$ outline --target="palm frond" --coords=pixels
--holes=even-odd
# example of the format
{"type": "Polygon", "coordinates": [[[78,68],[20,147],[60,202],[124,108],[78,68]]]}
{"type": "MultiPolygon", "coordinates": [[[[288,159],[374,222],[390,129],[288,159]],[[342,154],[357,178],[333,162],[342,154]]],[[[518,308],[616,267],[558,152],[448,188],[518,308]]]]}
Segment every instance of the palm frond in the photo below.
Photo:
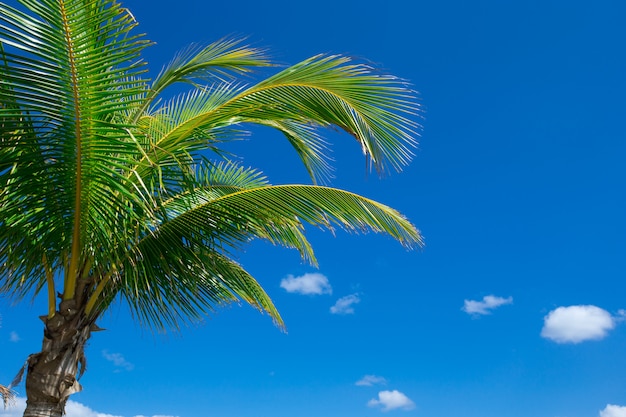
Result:
{"type": "MultiPolygon", "coordinates": [[[[203,315],[214,313],[214,308],[242,300],[261,311],[268,313],[279,327],[284,327],[283,321],[268,295],[253,277],[233,260],[221,255],[210,248],[190,247],[160,247],[160,243],[169,243],[162,240],[153,240],[149,246],[150,251],[122,266],[122,273],[110,282],[108,291],[127,301],[133,314],[144,324],[162,330],[170,328],[177,329],[182,324],[201,320],[203,315]],[[173,255],[167,256],[167,260],[154,254],[173,255]]],[[[147,243],[143,248],[148,249],[147,243]]]]}
{"type": "Polygon", "coordinates": [[[211,246],[214,250],[232,255],[234,251],[240,249],[253,238],[265,239],[275,244],[299,250],[304,259],[316,263],[312,248],[303,233],[303,228],[299,219],[292,215],[282,216],[268,212],[264,217],[255,218],[255,214],[244,209],[233,212],[219,208],[209,214],[202,212],[202,208],[225,197],[247,191],[269,187],[267,181],[257,171],[244,168],[235,163],[228,162],[215,164],[201,168],[198,173],[198,180],[193,186],[162,202],[159,211],[163,216],[158,227],[147,239],[171,239],[199,246],[211,246]],[[185,221],[187,214],[192,221],[185,221]]]}
{"type": "Polygon", "coordinates": [[[400,80],[391,76],[377,74],[369,67],[359,64],[350,64],[349,58],[338,56],[316,56],[281,72],[258,84],[239,91],[222,87],[216,89],[220,99],[211,102],[211,106],[200,111],[188,112],[186,108],[198,110],[193,100],[189,104],[182,102],[179,108],[184,109],[186,117],[170,127],[157,141],[160,145],[173,144],[184,147],[187,140],[197,144],[195,132],[201,131],[208,135],[228,126],[255,123],[274,127],[285,133],[312,175],[327,173],[326,145],[319,135],[312,133],[314,127],[337,126],[354,136],[362,146],[363,152],[369,158],[380,173],[386,172],[388,165],[398,171],[410,161],[419,126],[410,118],[420,111],[413,92],[400,80]]]}
{"type": "Polygon", "coordinates": [[[247,91],[241,101],[264,104],[281,103],[273,106],[272,110],[279,113],[286,112],[297,120],[307,119],[321,125],[334,124],[355,137],[361,144],[364,154],[372,158],[372,162],[379,172],[384,173],[388,164],[397,171],[409,162],[412,156],[411,148],[415,146],[415,138],[419,126],[410,117],[415,116],[420,110],[414,99],[415,95],[405,83],[395,77],[377,73],[371,68],[362,64],[351,64],[348,57],[318,55],[293,66],[258,84],[247,91]]]}
{"type": "Polygon", "coordinates": [[[160,72],[152,84],[149,92],[141,105],[134,114],[132,120],[136,121],[154,102],[165,89],[179,82],[186,83],[196,86],[207,83],[212,84],[216,79],[228,83],[235,75],[249,73],[254,67],[264,67],[272,65],[266,56],[263,50],[242,45],[243,40],[227,39],[222,39],[204,47],[193,45],[182,51],[166,66],[160,72]]]}
{"type": "Polygon", "coordinates": [[[303,233],[303,222],[330,229],[337,227],[353,232],[375,231],[388,233],[408,248],[422,244],[421,236],[414,226],[396,211],[384,205],[345,191],[326,187],[297,185],[269,186],[256,173],[231,164],[223,164],[212,168],[212,183],[200,188],[186,191],[163,203],[167,216],[158,227],[144,237],[127,252],[127,258],[119,262],[118,271],[106,284],[108,298],[104,297],[100,308],[104,308],[118,294],[128,301],[134,314],[143,322],[161,329],[169,326],[176,327],[187,319],[196,320],[206,313],[212,312],[214,307],[241,299],[266,312],[282,325],[275,309],[269,298],[254,279],[229,257],[231,250],[249,242],[252,237],[300,250],[304,257],[314,261],[312,250],[303,233]]]}
{"type": "Polygon", "coordinates": [[[327,228],[339,227],[349,232],[364,232],[369,231],[386,233],[408,248],[421,245],[422,239],[419,232],[407,219],[394,209],[356,194],[333,188],[309,185],[267,185],[262,187],[247,189],[217,197],[215,188],[199,189],[192,193],[173,199],[165,204],[168,209],[181,214],[160,226],[160,231],[182,230],[211,232],[213,224],[222,225],[215,219],[220,219],[226,224],[231,222],[239,227],[249,235],[267,238],[263,233],[279,233],[281,228],[273,229],[283,222],[303,222],[327,228]],[[190,201],[196,202],[195,207],[190,207],[190,201]]]}
{"type": "Polygon", "coordinates": [[[223,39],[201,48],[193,45],[182,51],[165,67],[161,71],[150,88],[156,95],[171,85],[178,82],[183,82],[197,85],[198,81],[210,81],[215,78],[225,81],[232,79],[233,75],[249,73],[254,67],[264,67],[272,65],[263,50],[242,45],[243,40],[229,39],[223,39]]]}
{"type": "Polygon", "coordinates": [[[173,167],[181,169],[193,164],[198,155],[199,151],[213,150],[219,154],[219,136],[225,134],[219,129],[208,129],[203,126],[199,126],[196,122],[199,115],[208,113],[219,107],[229,100],[239,91],[239,87],[228,84],[223,84],[215,86],[197,89],[190,92],[178,95],[139,120],[137,134],[137,143],[141,148],[141,155],[135,160],[130,160],[130,172],[136,173],[132,179],[129,175],[129,180],[135,181],[140,178],[147,179],[157,176],[162,178],[162,170],[167,167],[173,167]]]}

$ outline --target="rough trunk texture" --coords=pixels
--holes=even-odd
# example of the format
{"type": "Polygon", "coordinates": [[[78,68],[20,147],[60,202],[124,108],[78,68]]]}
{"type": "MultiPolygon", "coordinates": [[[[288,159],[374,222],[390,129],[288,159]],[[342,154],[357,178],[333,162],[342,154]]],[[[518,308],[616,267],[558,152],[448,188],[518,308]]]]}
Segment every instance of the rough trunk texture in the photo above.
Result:
{"type": "Polygon", "coordinates": [[[27,406],[23,417],[60,417],[64,414],[65,404],[70,395],[82,389],[77,379],[84,370],[84,348],[91,334],[91,323],[86,320],[83,311],[74,309],[72,303],[64,301],[59,307],[59,311],[51,318],[45,318],[44,338],[41,352],[30,356],[28,362],[26,382],[27,406]]]}

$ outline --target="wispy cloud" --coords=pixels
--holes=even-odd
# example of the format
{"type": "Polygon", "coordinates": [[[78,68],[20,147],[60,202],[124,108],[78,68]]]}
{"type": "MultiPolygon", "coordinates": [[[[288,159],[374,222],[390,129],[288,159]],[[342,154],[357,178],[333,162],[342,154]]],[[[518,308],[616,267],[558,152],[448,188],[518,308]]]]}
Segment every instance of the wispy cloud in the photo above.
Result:
{"type": "Polygon", "coordinates": [[[476,315],[484,315],[491,314],[492,310],[503,305],[510,304],[514,301],[512,297],[505,298],[492,295],[488,295],[483,297],[482,301],[468,300],[464,300],[464,305],[462,310],[469,314],[476,315]]]}
{"type": "Polygon", "coordinates": [[[383,385],[387,383],[387,380],[383,377],[378,376],[374,375],[365,375],[365,376],[356,382],[355,385],[360,386],[371,386],[381,384],[383,385]]]}
{"type": "Polygon", "coordinates": [[[11,342],[17,343],[18,342],[21,340],[20,336],[15,331],[11,331],[10,333],[9,340],[11,342]]]}
{"type": "Polygon", "coordinates": [[[618,314],[617,318],[612,317],[610,313],[603,309],[592,305],[573,305],[575,306],[559,307],[557,308],[544,317],[544,325],[541,332],[542,337],[549,339],[558,343],[578,343],[589,340],[600,340],[607,336],[608,332],[615,327],[616,321],[620,321],[622,316],[618,314]]]}
{"type": "Polygon", "coordinates": [[[626,406],[621,406],[617,405],[607,404],[607,405],[604,409],[599,412],[599,416],[602,417],[626,417],[626,406]]]}
{"type": "Polygon", "coordinates": [[[319,273],[308,273],[297,277],[290,275],[281,280],[280,287],[290,293],[294,293],[310,295],[332,294],[332,288],[327,277],[319,273]]]}
{"type": "Polygon", "coordinates": [[[354,314],[354,310],[353,305],[358,303],[361,301],[359,295],[355,293],[338,299],[336,303],[330,309],[331,314],[354,314]]]}
{"type": "Polygon", "coordinates": [[[106,350],[102,350],[102,354],[105,359],[111,362],[117,367],[125,370],[130,371],[134,369],[134,365],[126,360],[122,354],[118,353],[110,353],[106,350]]]}
{"type": "Polygon", "coordinates": [[[401,392],[397,390],[391,391],[382,391],[378,393],[378,399],[372,399],[366,404],[370,407],[380,408],[384,412],[398,409],[407,410],[411,410],[415,408],[414,402],[401,392]]]}

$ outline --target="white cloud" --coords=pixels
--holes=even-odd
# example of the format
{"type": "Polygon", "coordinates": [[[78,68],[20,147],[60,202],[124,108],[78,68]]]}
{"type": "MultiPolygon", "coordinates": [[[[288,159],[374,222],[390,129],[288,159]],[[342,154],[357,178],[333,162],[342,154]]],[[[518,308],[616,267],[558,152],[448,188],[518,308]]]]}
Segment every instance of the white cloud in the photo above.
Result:
{"type": "Polygon", "coordinates": [[[354,310],[353,305],[358,303],[361,301],[358,294],[353,294],[346,296],[339,299],[337,301],[330,309],[331,314],[354,314],[354,310]]]}
{"type": "Polygon", "coordinates": [[[366,404],[370,407],[380,407],[382,411],[386,412],[397,409],[410,410],[414,409],[415,405],[413,401],[408,398],[405,394],[396,390],[391,391],[380,391],[378,394],[378,399],[372,399],[366,404]]]}
{"type": "Polygon", "coordinates": [[[599,412],[599,416],[602,417],[626,417],[626,406],[621,406],[617,405],[607,404],[607,405],[604,409],[599,412]]]}
{"type": "MultiPolygon", "coordinates": [[[[153,416],[151,417],[177,417],[179,416],[163,415],[155,415],[153,416]]],[[[133,417],[146,417],[148,416],[138,415],[136,416],[133,417]]]]}
{"type": "Polygon", "coordinates": [[[126,369],[124,370],[130,371],[134,369],[134,364],[130,363],[124,358],[122,354],[118,353],[110,353],[103,349],[102,354],[105,359],[113,363],[116,367],[126,369]]]}
{"type": "Polygon", "coordinates": [[[510,304],[514,301],[512,297],[505,298],[499,297],[492,295],[488,295],[484,297],[482,301],[468,300],[464,300],[464,305],[462,310],[469,314],[478,315],[486,315],[491,313],[491,310],[503,305],[510,304]]]}
{"type": "Polygon", "coordinates": [[[378,376],[374,375],[365,375],[365,376],[356,382],[355,385],[360,386],[371,386],[379,384],[386,384],[387,382],[385,378],[383,377],[378,376]]]}
{"type": "Polygon", "coordinates": [[[614,318],[606,311],[598,307],[591,305],[574,305],[576,306],[559,307],[544,317],[544,325],[541,332],[541,336],[559,343],[577,343],[588,340],[599,340],[605,337],[610,329],[611,331],[615,326],[614,318]]]}
{"type": "Polygon", "coordinates": [[[101,413],[95,411],[84,405],[80,403],[69,400],[66,405],[66,417],[122,417],[109,414],[101,413]]]}
{"type": "MultiPolygon", "coordinates": [[[[97,412],[82,404],[74,401],[69,400],[66,405],[66,412],[65,417],[123,417],[120,416],[97,412]]],[[[14,405],[3,410],[0,404],[0,417],[22,417],[23,414],[26,407],[26,399],[22,397],[18,397],[14,405]]],[[[151,417],[176,417],[178,416],[158,415],[154,415],[151,417]]],[[[147,417],[142,415],[138,415],[134,417],[147,417]]]]}
{"type": "Polygon", "coordinates": [[[332,294],[332,288],[326,276],[319,273],[307,273],[301,276],[297,277],[290,275],[281,280],[280,287],[291,293],[295,293],[311,295],[332,294]]]}
{"type": "Polygon", "coordinates": [[[21,339],[17,333],[18,332],[13,331],[11,333],[10,331],[10,336],[9,338],[10,342],[14,342],[15,343],[20,341],[21,339]]]}

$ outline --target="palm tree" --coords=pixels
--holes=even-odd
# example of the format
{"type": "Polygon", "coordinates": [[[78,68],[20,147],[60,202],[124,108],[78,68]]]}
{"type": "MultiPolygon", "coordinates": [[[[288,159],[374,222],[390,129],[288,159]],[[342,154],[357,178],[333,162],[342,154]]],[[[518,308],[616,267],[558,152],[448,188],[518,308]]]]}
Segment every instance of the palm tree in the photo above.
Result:
{"type": "MultiPolygon", "coordinates": [[[[21,9],[0,2],[0,291],[20,300],[29,295],[47,294],[48,312],[43,316],[44,334],[41,352],[28,356],[26,376],[27,416],[61,416],[68,396],[81,389],[77,380],[84,370],[84,347],[102,314],[115,302],[126,302],[136,319],[155,330],[168,330],[198,319],[222,305],[241,299],[268,314],[280,328],[284,324],[268,295],[248,272],[234,260],[234,253],[254,238],[298,250],[303,258],[315,264],[314,253],[304,234],[304,225],[388,233],[408,248],[422,243],[418,230],[395,210],[356,194],[316,184],[328,179],[329,163],[319,127],[337,126],[355,138],[376,171],[400,170],[410,159],[417,126],[411,117],[418,111],[412,92],[400,81],[342,56],[319,55],[283,70],[256,84],[242,84],[236,77],[271,64],[263,51],[231,39],[182,52],[150,82],[140,52],[151,44],[133,30],[136,23],[131,13],[113,0],[20,0],[21,9]],[[280,131],[291,144],[311,176],[313,185],[271,185],[261,173],[231,161],[222,144],[239,137],[246,125],[265,125],[280,131]],[[187,83],[188,91],[167,96],[171,86],[187,83]]],[[[4,387],[3,398],[11,393],[4,387]]]]}

